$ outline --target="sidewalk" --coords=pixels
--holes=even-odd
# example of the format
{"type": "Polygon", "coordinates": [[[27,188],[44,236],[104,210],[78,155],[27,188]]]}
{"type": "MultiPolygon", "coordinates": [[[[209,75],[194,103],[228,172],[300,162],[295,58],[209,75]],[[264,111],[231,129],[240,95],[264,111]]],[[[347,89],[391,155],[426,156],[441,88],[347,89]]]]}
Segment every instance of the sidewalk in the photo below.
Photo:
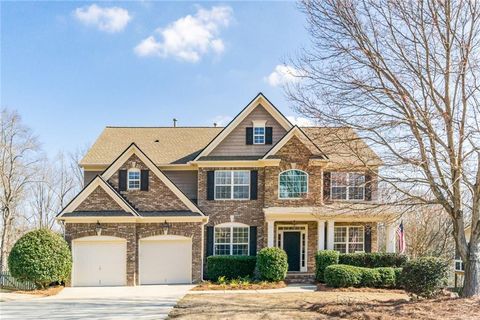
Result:
{"type": "Polygon", "coordinates": [[[188,294],[196,295],[197,294],[242,294],[261,293],[265,294],[288,293],[294,293],[313,292],[317,289],[316,285],[300,284],[290,284],[283,288],[271,289],[247,290],[213,290],[193,291],[189,291],[188,294]]]}

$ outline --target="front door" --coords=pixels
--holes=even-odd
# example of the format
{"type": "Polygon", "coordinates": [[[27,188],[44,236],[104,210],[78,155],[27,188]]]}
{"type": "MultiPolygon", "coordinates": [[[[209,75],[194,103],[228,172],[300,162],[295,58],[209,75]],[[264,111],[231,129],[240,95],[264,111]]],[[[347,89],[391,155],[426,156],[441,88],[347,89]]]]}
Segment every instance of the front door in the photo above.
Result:
{"type": "Polygon", "coordinates": [[[283,231],[283,248],[287,254],[288,260],[288,271],[300,271],[300,257],[301,251],[300,247],[301,241],[301,231],[283,231]]]}

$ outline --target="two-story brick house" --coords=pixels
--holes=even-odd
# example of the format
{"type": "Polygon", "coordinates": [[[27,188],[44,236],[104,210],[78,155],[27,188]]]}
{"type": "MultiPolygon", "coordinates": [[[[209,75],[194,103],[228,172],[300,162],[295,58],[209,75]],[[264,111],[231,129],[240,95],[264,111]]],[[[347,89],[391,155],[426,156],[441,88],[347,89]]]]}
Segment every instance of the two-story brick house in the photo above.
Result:
{"type": "Polygon", "coordinates": [[[203,278],[206,257],[210,255],[254,255],[263,247],[279,246],[287,252],[290,272],[308,274],[314,272],[314,255],[317,250],[332,249],[344,252],[378,251],[378,222],[386,223],[387,251],[395,251],[395,233],[391,223],[391,217],[377,201],[377,180],[374,175],[383,162],[350,128],[298,127],[293,125],[261,94],[258,94],[225,128],[211,127],[107,127],[80,163],[84,170],[85,187],[64,209],[57,217],[65,226],[65,237],[71,244],[73,256],[72,286],[101,285],[129,285],[197,282],[203,278]]]}

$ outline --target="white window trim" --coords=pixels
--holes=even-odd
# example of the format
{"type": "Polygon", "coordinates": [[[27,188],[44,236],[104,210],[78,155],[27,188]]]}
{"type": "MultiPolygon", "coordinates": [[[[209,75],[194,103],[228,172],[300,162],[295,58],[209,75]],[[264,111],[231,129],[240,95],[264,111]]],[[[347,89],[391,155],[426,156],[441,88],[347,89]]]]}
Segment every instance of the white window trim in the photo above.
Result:
{"type": "MultiPolygon", "coordinates": [[[[214,173],[214,200],[219,201],[231,201],[229,200],[241,201],[250,200],[251,194],[251,180],[250,171],[248,170],[215,170],[214,173]],[[249,181],[248,184],[248,197],[246,198],[234,198],[234,192],[233,192],[235,184],[234,183],[234,172],[247,172],[249,181]],[[217,172],[230,172],[231,174],[231,181],[230,185],[226,184],[219,184],[218,186],[230,186],[231,188],[231,197],[229,198],[217,198],[217,194],[216,192],[217,188],[217,182],[216,176],[217,178],[217,172]]],[[[246,186],[246,184],[238,184],[235,186],[246,186]]]]}
{"type": "Polygon", "coordinates": [[[309,176],[308,172],[298,169],[290,169],[282,171],[278,175],[278,199],[283,200],[297,200],[306,199],[303,197],[281,197],[280,186],[280,176],[284,173],[288,172],[289,171],[299,171],[305,173],[307,177],[307,188],[305,194],[306,195],[308,195],[309,191],[309,176]]]}
{"type": "MultiPolygon", "coordinates": [[[[127,190],[132,191],[136,190],[140,190],[141,188],[141,173],[140,169],[136,168],[129,168],[127,172],[127,190]],[[139,176],[138,183],[139,181],[138,188],[131,188],[130,185],[130,172],[138,172],[139,174],[139,176]]],[[[133,180],[136,181],[136,180],[137,179],[133,180]]]]}
{"type": "Polygon", "coordinates": [[[334,249],[336,244],[345,244],[346,246],[346,253],[366,252],[365,251],[365,233],[364,226],[349,225],[347,226],[334,226],[334,236],[333,238],[335,239],[335,230],[338,228],[346,228],[346,237],[345,242],[334,242],[336,241],[334,239],[333,246],[334,249]],[[357,228],[361,228],[361,232],[363,235],[363,240],[362,242],[349,242],[349,231],[351,227],[357,228]],[[349,252],[349,244],[359,244],[361,243],[363,246],[363,250],[361,251],[349,252]]]}
{"type": "Polygon", "coordinates": [[[266,129],[265,125],[254,125],[253,130],[253,144],[256,145],[265,145],[266,141],[266,129]],[[263,134],[256,134],[255,132],[255,128],[263,128],[263,134]],[[261,143],[256,143],[255,140],[256,135],[258,137],[263,137],[263,142],[261,143]]]}
{"type": "Polygon", "coordinates": [[[230,251],[229,255],[232,256],[234,242],[233,244],[233,228],[247,228],[247,231],[248,239],[247,243],[235,243],[236,244],[244,245],[246,244],[247,246],[247,254],[242,256],[249,256],[250,254],[250,226],[242,223],[223,223],[214,226],[214,232],[213,251],[213,255],[217,255],[216,254],[215,246],[217,245],[216,240],[216,228],[230,228],[230,240],[229,244],[225,243],[218,244],[220,245],[229,245],[230,249],[230,251]]]}
{"type": "Polygon", "coordinates": [[[333,181],[332,176],[330,178],[330,199],[334,201],[365,201],[365,199],[366,179],[364,178],[365,182],[363,188],[363,194],[362,199],[350,199],[350,191],[349,193],[350,185],[350,174],[363,174],[365,178],[365,176],[366,176],[364,172],[344,172],[339,171],[335,172],[331,172],[331,175],[334,174],[340,174],[344,173],[347,174],[346,195],[346,199],[333,199],[333,186],[334,188],[332,181],[333,181]]]}
{"type": "Polygon", "coordinates": [[[463,273],[464,271],[464,265],[462,260],[460,259],[455,259],[454,262],[454,268],[455,272],[458,272],[463,273]],[[461,268],[457,268],[457,264],[459,267],[461,268]]]}

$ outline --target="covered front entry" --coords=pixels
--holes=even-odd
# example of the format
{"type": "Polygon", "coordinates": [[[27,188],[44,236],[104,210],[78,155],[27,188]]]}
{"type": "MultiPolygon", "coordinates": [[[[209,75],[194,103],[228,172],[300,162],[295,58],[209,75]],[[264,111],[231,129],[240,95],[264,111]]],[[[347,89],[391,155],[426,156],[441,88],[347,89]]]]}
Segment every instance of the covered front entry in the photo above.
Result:
{"type": "Polygon", "coordinates": [[[191,238],[171,235],[164,235],[145,238],[139,241],[139,285],[157,284],[192,283],[192,243],[191,238]]]}
{"type": "Polygon", "coordinates": [[[72,243],[73,263],[72,282],[72,286],[121,286],[126,285],[126,240],[121,238],[106,236],[93,236],[76,239],[72,243]]]}
{"type": "Polygon", "coordinates": [[[277,225],[278,247],[284,249],[287,254],[288,260],[288,271],[307,272],[307,267],[306,263],[307,261],[307,225],[277,225]]]}

